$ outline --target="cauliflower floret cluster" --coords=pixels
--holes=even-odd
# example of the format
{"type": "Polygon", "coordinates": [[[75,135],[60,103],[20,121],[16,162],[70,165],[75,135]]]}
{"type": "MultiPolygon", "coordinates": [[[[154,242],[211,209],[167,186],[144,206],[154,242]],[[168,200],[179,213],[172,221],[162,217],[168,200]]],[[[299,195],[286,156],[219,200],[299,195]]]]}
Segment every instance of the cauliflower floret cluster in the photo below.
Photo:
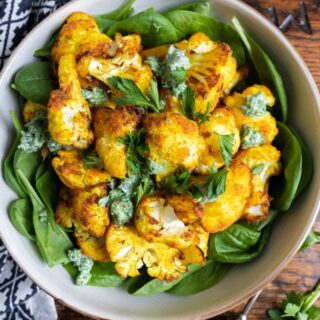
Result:
{"type": "Polygon", "coordinates": [[[275,119],[268,110],[276,103],[270,90],[261,84],[247,88],[241,93],[232,91],[236,84],[247,75],[247,67],[238,69],[229,44],[214,42],[202,33],[196,33],[179,43],[143,50],[140,34],[116,35],[113,40],[100,31],[93,17],[79,11],[70,16],[60,31],[52,51],[55,71],[60,88],[52,91],[47,108],[30,101],[25,102],[23,117],[28,123],[42,112],[48,124],[47,139],[60,147],[53,153],[48,144],[42,143],[62,184],[55,214],[56,221],[66,228],[71,229],[80,251],[69,252],[69,258],[80,271],[78,283],[82,284],[90,279],[90,269],[94,262],[113,262],[116,270],[123,278],[139,276],[142,268],[152,277],[167,281],[177,280],[187,270],[190,264],[206,264],[210,234],[221,232],[239,220],[244,218],[250,223],[267,219],[271,199],[268,192],[270,178],[281,173],[281,153],[271,144],[278,132],[275,119]]]}

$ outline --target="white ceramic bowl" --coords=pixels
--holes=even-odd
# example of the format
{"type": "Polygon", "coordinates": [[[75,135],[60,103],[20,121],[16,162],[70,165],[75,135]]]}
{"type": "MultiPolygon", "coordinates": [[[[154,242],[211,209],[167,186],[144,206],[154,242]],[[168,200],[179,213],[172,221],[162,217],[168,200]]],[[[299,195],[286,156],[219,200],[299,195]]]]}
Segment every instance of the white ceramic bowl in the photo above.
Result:
{"type": "MultiPolygon", "coordinates": [[[[289,212],[283,213],[281,218],[277,220],[269,245],[260,257],[253,262],[235,267],[214,287],[195,295],[183,297],[163,294],[147,297],[133,297],[120,288],[77,287],[72,283],[68,274],[62,267],[49,268],[41,259],[34,244],[19,235],[9,220],[6,210],[9,204],[16,196],[1,179],[0,184],[0,194],[1,212],[0,235],[12,256],[22,268],[37,284],[54,297],[74,309],[92,316],[111,319],[204,319],[223,312],[252,294],[272,280],[285,266],[298,250],[315,220],[319,205],[320,175],[320,166],[316,165],[312,182],[306,192],[295,202],[293,207],[289,212]]],[[[237,16],[244,25],[254,36],[270,55],[283,76],[289,99],[289,122],[294,125],[307,141],[315,159],[320,155],[320,119],[318,90],[307,67],[283,35],[264,18],[248,6],[237,0],[212,0],[214,15],[223,20],[229,22],[232,16],[237,16]]],[[[0,112],[0,134],[1,138],[0,153],[2,159],[12,140],[12,125],[8,110],[17,108],[17,102],[10,86],[16,71],[26,64],[34,60],[32,55],[33,51],[44,44],[51,35],[70,13],[81,10],[93,14],[97,14],[111,11],[119,5],[119,0],[76,0],[63,7],[37,26],[25,39],[15,51],[6,65],[0,77],[1,107],[0,112]]],[[[135,6],[137,12],[152,6],[162,11],[187,0],[137,0],[135,6]]]]}

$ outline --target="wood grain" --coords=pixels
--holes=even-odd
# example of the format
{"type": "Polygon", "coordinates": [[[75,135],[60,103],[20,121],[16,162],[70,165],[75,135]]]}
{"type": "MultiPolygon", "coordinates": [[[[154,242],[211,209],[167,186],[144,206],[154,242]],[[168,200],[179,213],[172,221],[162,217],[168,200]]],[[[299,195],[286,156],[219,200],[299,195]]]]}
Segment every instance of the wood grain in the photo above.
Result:
{"type": "MultiPolygon", "coordinates": [[[[255,305],[249,317],[249,320],[260,320],[267,319],[266,310],[273,307],[281,305],[281,301],[285,298],[286,293],[292,290],[304,292],[310,290],[316,283],[320,276],[320,246],[314,246],[306,251],[297,255],[283,272],[272,282],[265,288],[255,305]]],[[[286,34],[288,38],[303,58],[313,75],[319,89],[320,89],[320,9],[312,9],[312,0],[306,1],[306,3],[310,9],[309,14],[311,23],[313,30],[313,34],[309,35],[301,31],[295,23],[286,34]]],[[[246,2],[258,10],[265,15],[268,16],[267,8],[276,6],[279,12],[280,21],[282,21],[287,12],[294,11],[298,8],[299,0],[247,0],[246,2]]],[[[75,312],[61,304],[56,302],[59,320],[87,320],[91,319],[75,312]]],[[[243,308],[243,304],[223,315],[213,318],[216,320],[228,320],[235,319],[236,314],[243,308]]],[[[320,231],[320,221],[313,227],[320,231]]]]}

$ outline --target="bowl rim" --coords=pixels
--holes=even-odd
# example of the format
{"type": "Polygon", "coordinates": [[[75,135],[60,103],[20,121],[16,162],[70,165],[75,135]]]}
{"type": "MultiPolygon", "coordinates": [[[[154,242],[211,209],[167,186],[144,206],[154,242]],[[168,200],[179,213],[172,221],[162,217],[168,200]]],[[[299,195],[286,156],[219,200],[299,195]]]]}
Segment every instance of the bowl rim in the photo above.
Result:
{"type": "MultiPolygon", "coordinates": [[[[208,319],[223,313],[240,304],[262,289],[281,273],[281,271],[287,266],[298,251],[303,242],[306,238],[314,223],[320,210],[320,190],[318,190],[313,208],[299,239],[287,255],[275,269],[262,281],[248,292],[238,297],[235,301],[222,305],[218,308],[208,313],[201,314],[197,319],[208,319]]],[[[320,97],[318,88],[312,75],[306,64],[301,56],[281,31],[275,26],[264,16],[246,3],[238,0],[212,0],[210,1],[226,2],[238,9],[258,20],[263,26],[267,28],[268,32],[272,32],[274,36],[280,39],[282,44],[291,55],[304,74],[308,81],[308,84],[311,89],[313,97],[317,105],[316,109],[318,118],[320,121],[320,97]]],[[[36,285],[60,303],[79,313],[90,317],[94,319],[109,319],[99,317],[84,310],[68,303],[55,296],[47,284],[40,284],[34,275],[33,276],[24,265],[22,259],[11,249],[8,241],[2,237],[1,227],[0,229],[0,237],[7,250],[18,265],[36,285]]],[[[10,57],[5,64],[0,74],[0,84],[5,78],[15,60],[15,57],[20,49],[29,39],[35,31],[42,28],[49,19],[54,19],[59,13],[73,7],[75,12],[78,4],[86,0],[74,0],[59,8],[44,19],[30,32],[27,35],[12,52],[10,57]]],[[[190,3],[190,0],[185,1],[190,3]]]]}

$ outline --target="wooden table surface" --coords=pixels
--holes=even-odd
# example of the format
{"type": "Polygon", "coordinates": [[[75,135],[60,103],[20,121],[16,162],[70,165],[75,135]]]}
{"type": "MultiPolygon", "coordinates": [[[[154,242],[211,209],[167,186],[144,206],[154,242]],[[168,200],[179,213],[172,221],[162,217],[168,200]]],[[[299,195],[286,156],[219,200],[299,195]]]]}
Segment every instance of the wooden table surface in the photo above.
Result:
{"type": "MultiPolygon", "coordinates": [[[[292,290],[303,292],[312,289],[320,277],[320,246],[315,245],[304,252],[297,255],[280,275],[264,289],[249,316],[249,320],[260,320],[267,319],[266,314],[266,310],[279,305],[287,293],[292,290]]],[[[305,61],[314,77],[319,89],[320,89],[320,5],[318,9],[312,9],[313,0],[306,0],[309,10],[310,21],[313,29],[313,34],[309,35],[301,31],[297,25],[292,26],[286,35],[305,61]]],[[[294,11],[298,8],[299,0],[246,0],[246,2],[251,5],[264,14],[268,16],[267,7],[276,6],[280,13],[279,17],[281,22],[286,12],[294,11]]],[[[59,303],[56,303],[59,320],[88,320],[92,318],[83,316],[73,311],[59,303]]],[[[243,304],[223,315],[214,318],[215,320],[234,319],[236,314],[242,309],[243,304]]],[[[313,229],[320,230],[320,222],[317,222],[313,229]]]]}

